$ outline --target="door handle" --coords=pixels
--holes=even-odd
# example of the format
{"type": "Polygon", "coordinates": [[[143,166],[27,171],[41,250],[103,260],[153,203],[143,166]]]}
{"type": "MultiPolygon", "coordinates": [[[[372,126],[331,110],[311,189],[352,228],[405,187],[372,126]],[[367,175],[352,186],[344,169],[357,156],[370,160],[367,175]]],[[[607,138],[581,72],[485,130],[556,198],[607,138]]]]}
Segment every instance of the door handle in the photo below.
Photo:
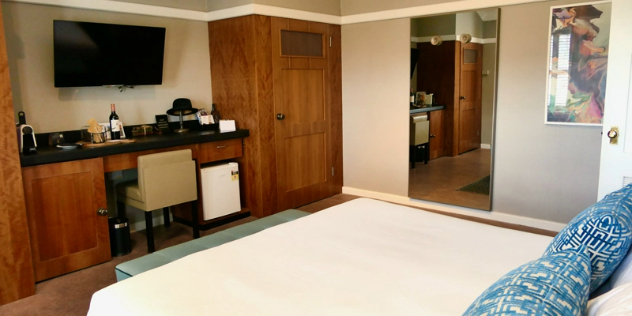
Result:
{"type": "Polygon", "coordinates": [[[101,208],[97,210],[97,215],[102,216],[107,216],[109,212],[108,211],[108,210],[104,208],[101,208]]]}
{"type": "Polygon", "coordinates": [[[285,119],[285,115],[281,113],[278,113],[276,117],[278,121],[279,120],[283,120],[285,119]]]}
{"type": "Polygon", "coordinates": [[[608,133],[607,132],[607,136],[610,140],[610,144],[614,144],[614,145],[618,144],[618,141],[619,131],[618,127],[612,127],[608,133]]]}
{"type": "Polygon", "coordinates": [[[460,96],[460,100],[464,100],[467,98],[464,96],[460,96]]]}

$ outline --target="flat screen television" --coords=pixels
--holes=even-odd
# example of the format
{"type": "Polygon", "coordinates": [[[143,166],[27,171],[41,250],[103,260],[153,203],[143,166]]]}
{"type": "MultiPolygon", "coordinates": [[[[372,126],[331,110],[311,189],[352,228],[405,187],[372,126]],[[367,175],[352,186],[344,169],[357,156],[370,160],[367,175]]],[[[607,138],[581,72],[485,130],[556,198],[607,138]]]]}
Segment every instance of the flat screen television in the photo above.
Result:
{"type": "Polygon", "coordinates": [[[54,77],[55,87],[116,86],[155,85],[162,85],[164,50],[166,29],[158,27],[133,26],[70,21],[54,20],[54,77]]]}

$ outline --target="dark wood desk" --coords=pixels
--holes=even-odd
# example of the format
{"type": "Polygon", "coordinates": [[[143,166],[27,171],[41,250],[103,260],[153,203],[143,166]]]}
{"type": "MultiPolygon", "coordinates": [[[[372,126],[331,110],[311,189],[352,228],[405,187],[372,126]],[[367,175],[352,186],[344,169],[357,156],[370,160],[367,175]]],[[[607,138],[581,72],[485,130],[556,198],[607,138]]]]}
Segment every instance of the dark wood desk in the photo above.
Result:
{"type": "MultiPolygon", "coordinates": [[[[136,168],[138,156],[174,150],[190,149],[196,162],[198,178],[202,164],[241,157],[243,153],[243,138],[249,136],[247,129],[223,134],[216,131],[190,132],[183,134],[173,134],[140,138],[136,142],[86,149],[63,150],[55,148],[40,148],[37,155],[21,156],[22,173],[31,246],[36,282],[110,260],[110,251],[107,212],[97,210],[107,209],[104,173],[136,168]]],[[[222,218],[203,222],[201,184],[198,180],[198,221],[191,221],[190,204],[173,207],[174,219],[197,227],[226,219],[222,218]]],[[[239,214],[248,214],[248,210],[244,209],[239,214]]]]}

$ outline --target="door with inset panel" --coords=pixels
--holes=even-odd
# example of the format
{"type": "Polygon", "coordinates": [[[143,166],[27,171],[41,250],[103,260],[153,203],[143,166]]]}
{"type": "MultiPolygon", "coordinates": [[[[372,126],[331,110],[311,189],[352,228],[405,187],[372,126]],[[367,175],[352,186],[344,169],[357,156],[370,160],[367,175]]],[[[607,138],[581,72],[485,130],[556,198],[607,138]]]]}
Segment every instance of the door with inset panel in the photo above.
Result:
{"type": "Polygon", "coordinates": [[[26,167],[22,169],[25,197],[35,276],[36,281],[40,281],[107,261],[111,259],[108,226],[108,216],[105,189],[103,158],[90,159],[26,167]]]}
{"type": "Polygon", "coordinates": [[[459,86],[460,86],[459,107],[459,126],[458,153],[460,154],[480,147],[481,137],[482,101],[482,58],[483,48],[482,44],[468,43],[462,45],[460,60],[461,60],[459,86]]]}
{"type": "Polygon", "coordinates": [[[328,92],[329,70],[328,64],[329,28],[327,24],[272,17],[272,51],[273,63],[274,107],[276,116],[275,131],[277,155],[277,176],[278,210],[283,210],[306,204],[329,196],[333,170],[332,165],[330,122],[330,108],[328,92]]]}

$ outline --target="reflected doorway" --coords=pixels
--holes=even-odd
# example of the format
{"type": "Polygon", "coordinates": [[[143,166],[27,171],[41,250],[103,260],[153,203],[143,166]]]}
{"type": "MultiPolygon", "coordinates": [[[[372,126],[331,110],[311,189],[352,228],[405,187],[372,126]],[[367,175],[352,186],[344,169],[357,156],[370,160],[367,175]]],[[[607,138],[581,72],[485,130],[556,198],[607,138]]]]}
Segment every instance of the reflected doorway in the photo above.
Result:
{"type": "Polygon", "coordinates": [[[411,19],[411,74],[409,184],[409,197],[417,199],[484,210],[491,210],[491,180],[493,140],[493,115],[495,106],[496,73],[497,59],[498,9],[485,10],[411,19]]]}

